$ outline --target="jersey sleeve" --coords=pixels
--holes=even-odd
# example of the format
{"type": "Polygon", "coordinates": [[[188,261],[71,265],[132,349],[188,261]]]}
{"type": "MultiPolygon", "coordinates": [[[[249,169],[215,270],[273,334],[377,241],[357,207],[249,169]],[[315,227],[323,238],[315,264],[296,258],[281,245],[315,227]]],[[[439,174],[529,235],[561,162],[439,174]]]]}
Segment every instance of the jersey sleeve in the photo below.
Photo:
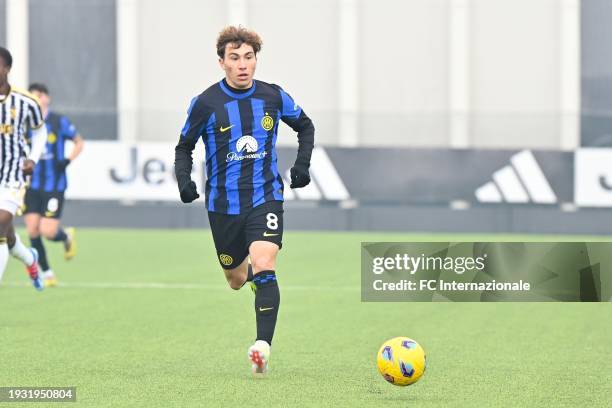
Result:
{"type": "Polygon", "coordinates": [[[281,119],[287,123],[289,123],[297,119],[302,111],[301,107],[296,103],[292,97],[281,88],[279,87],[279,91],[281,96],[282,104],[281,115],[281,119]]]}
{"type": "Polygon", "coordinates": [[[44,120],[40,106],[38,103],[39,102],[31,101],[28,104],[28,124],[31,129],[38,129],[44,125],[44,120]]]}
{"type": "Polygon", "coordinates": [[[209,114],[201,98],[198,96],[193,98],[187,111],[187,118],[180,135],[180,142],[184,142],[190,145],[195,146],[204,129],[206,123],[208,119],[209,114]]]}
{"type": "Polygon", "coordinates": [[[66,138],[70,140],[74,140],[78,133],[76,129],[76,128],[66,116],[62,116],[60,125],[61,127],[61,131],[66,138]]]}
{"type": "Polygon", "coordinates": [[[284,91],[281,87],[272,85],[280,92],[282,104],[281,115],[281,119],[295,131],[298,132],[298,152],[295,164],[304,167],[308,169],[310,165],[311,156],[314,145],[314,134],[315,130],[312,121],[290,95],[284,91]]]}

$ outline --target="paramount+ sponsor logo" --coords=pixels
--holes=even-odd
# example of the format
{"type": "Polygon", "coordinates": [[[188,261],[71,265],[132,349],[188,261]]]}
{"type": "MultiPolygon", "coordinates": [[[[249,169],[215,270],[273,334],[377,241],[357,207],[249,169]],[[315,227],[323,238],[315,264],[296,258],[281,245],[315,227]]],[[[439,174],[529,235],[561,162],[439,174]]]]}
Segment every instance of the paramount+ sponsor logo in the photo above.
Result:
{"type": "Polygon", "coordinates": [[[267,153],[265,150],[263,152],[257,153],[259,146],[257,141],[254,137],[249,135],[241,136],[236,143],[236,151],[228,153],[226,160],[227,162],[236,161],[241,161],[247,159],[261,159],[266,157],[267,153]]]}

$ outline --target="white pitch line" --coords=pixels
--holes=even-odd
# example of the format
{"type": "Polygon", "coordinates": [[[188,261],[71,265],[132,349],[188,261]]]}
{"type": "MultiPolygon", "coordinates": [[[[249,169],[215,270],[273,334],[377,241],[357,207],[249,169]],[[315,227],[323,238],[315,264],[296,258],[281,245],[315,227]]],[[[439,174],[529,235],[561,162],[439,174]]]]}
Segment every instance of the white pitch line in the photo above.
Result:
{"type": "MultiPolygon", "coordinates": [[[[56,286],[59,288],[96,289],[171,289],[194,290],[218,290],[231,291],[230,286],[223,285],[201,284],[179,283],[138,282],[61,282],[56,286]]],[[[340,286],[336,287],[330,286],[325,287],[321,286],[288,286],[280,285],[281,290],[300,291],[360,291],[361,288],[357,286],[340,286]]],[[[28,287],[32,284],[24,282],[6,282],[0,284],[0,289],[2,286],[9,287],[28,287]]]]}

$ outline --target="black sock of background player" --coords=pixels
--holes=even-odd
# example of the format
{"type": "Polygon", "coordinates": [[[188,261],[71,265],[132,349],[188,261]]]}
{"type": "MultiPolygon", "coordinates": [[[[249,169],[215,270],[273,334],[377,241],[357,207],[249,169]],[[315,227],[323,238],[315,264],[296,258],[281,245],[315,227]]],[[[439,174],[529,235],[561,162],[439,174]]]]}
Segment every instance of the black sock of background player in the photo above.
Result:
{"type": "Polygon", "coordinates": [[[49,270],[49,266],[44,245],[42,240],[40,236],[35,238],[30,238],[31,245],[38,251],[38,262],[42,270],[45,271],[49,270]]]}
{"type": "Polygon", "coordinates": [[[280,294],[276,279],[275,272],[271,270],[266,270],[255,275],[253,281],[257,287],[255,295],[255,307],[257,327],[257,340],[263,340],[267,342],[271,345],[276,324],[278,311],[280,300],[280,294]]]}
{"type": "Polygon", "coordinates": [[[51,241],[58,242],[65,242],[68,238],[68,237],[64,230],[60,227],[55,237],[51,238],[51,241]]]}
{"type": "Polygon", "coordinates": [[[246,281],[244,282],[242,286],[243,286],[248,282],[252,282],[253,280],[253,274],[252,265],[250,264],[248,264],[248,268],[247,277],[246,281]]]}

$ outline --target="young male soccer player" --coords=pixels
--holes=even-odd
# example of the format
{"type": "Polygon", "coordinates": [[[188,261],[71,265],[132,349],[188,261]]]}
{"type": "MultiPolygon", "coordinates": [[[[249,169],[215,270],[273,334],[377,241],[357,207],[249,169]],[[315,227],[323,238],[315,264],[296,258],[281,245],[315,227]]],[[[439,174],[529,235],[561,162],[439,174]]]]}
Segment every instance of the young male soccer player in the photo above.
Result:
{"type": "Polygon", "coordinates": [[[60,224],[64,201],[64,193],[67,187],[66,167],[82,152],[84,141],[68,118],[49,109],[51,101],[48,88],[44,84],[34,83],[29,86],[29,91],[38,98],[46,125],[48,135],[45,150],[40,160],[35,167],[32,178],[25,195],[25,223],[32,246],[38,251],[40,265],[45,286],[55,286],[57,282],[54,272],[51,270],[41,235],[51,241],[64,243],[64,256],[66,260],[72,259],[76,253],[75,228],[63,229],[60,224]],[[68,139],[74,142],[74,147],[68,158],[65,154],[65,143],[68,139]]]}
{"type": "Polygon", "coordinates": [[[46,130],[40,106],[33,96],[25,92],[17,90],[8,83],[8,75],[12,66],[12,56],[7,49],[0,47],[0,280],[8,262],[9,253],[20,260],[25,264],[35,289],[43,290],[43,283],[38,274],[37,253],[35,249],[25,247],[15,233],[12,222],[15,214],[21,203],[21,190],[25,184],[25,175],[30,175],[42,153],[47,136],[46,130]],[[29,156],[25,156],[28,148],[25,136],[28,127],[32,129],[31,148],[29,156]]]}
{"type": "Polygon", "coordinates": [[[255,292],[255,309],[257,329],[256,342],[247,350],[254,373],[266,373],[280,300],[275,269],[276,256],[282,245],[283,223],[283,181],[278,171],[275,144],[280,120],[288,124],[298,135],[299,146],[296,161],[291,170],[291,188],[303,187],[310,183],[309,169],[314,140],[314,126],[306,114],[280,86],[253,79],[259,51],[262,43],[258,34],[245,28],[232,26],[224,29],[216,40],[220,66],[225,72],[225,79],[211,86],[191,101],[186,122],[175,150],[175,168],[181,200],[188,204],[199,197],[195,183],[191,180],[192,152],[200,136],[206,148],[206,174],[205,201],[218,258],[230,287],[238,290],[250,279],[255,292]]]}

